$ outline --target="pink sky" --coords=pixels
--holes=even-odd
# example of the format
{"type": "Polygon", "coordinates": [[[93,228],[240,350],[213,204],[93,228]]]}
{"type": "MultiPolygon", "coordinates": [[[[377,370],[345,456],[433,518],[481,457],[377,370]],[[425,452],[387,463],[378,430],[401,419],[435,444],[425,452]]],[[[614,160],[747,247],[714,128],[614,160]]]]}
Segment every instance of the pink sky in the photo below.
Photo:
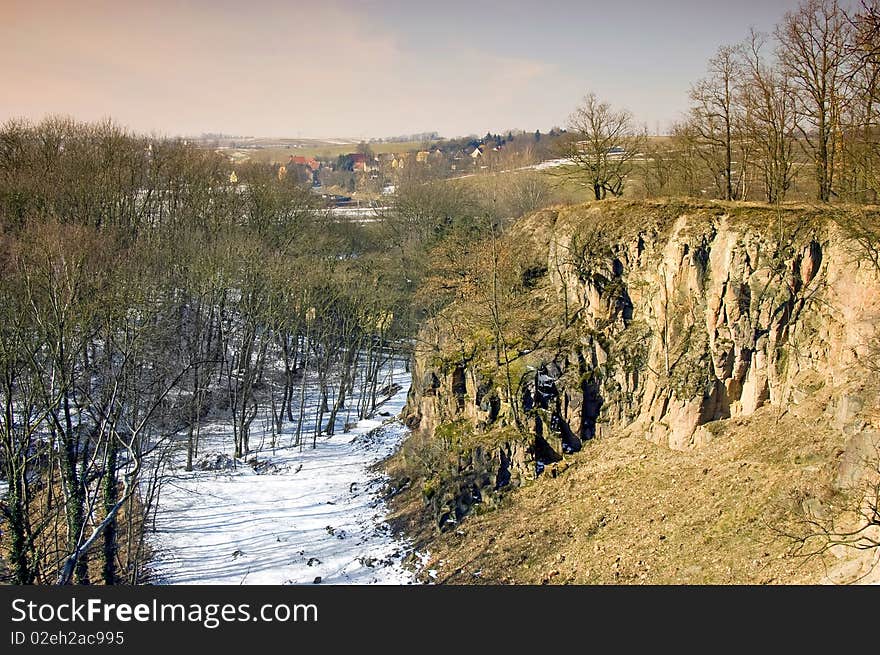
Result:
{"type": "MultiPolygon", "coordinates": [[[[227,133],[260,136],[367,137],[436,130],[447,136],[520,128],[532,130],[561,125],[587,89],[631,109],[650,126],[671,120],[685,106],[687,86],[700,73],[706,59],[728,34],[744,35],[750,21],[748,8],[736,10],[740,21],[720,20],[717,30],[702,40],[688,39],[676,10],[702,21],[712,16],[698,13],[705,3],[671,2],[654,18],[618,34],[613,24],[646,17],[658,3],[642,2],[643,8],[603,4],[602,22],[586,20],[595,13],[589,2],[509,0],[501,1],[303,0],[142,0],[0,0],[0,121],[19,116],[35,119],[57,112],[89,121],[109,117],[135,130],[171,134],[227,133]]],[[[790,3],[746,1],[775,20],[790,3]]]]}

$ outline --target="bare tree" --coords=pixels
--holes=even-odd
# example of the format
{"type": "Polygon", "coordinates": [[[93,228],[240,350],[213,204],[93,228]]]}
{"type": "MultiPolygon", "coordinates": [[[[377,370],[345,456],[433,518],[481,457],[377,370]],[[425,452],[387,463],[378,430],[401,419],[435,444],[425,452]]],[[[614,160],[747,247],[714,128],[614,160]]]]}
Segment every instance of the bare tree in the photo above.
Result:
{"type": "Polygon", "coordinates": [[[764,60],[763,51],[766,40],[764,36],[752,30],[742,50],[745,74],[740,92],[742,104],[747,108],[745,122],[745,136],[756,143],[756,164],[762,175],[765,200],[770,203],[782,202],[793,181],[794,175],[794,149],[796,142],[797,120],[794,91],[791,79],[785,69],[774,68],[764,60]]]}
{"type": "Polygon", "coordinates": [[[799,129],[815,161],[818,199],[822,202],[829,202],[834,194],[835,168],[840,155],[841,127],[842,116],[851,95],[851,76],[852,52],[848,45],[851,34],[851,24],[837,0],[804,0],[795,11],[787,12],[781,24],[777,26],[776,35],[779,42],[779,57],[785,71],[798,90],[799,129]]]}
{"type": "Polygon", "coordinates": [[[616,110],[608,103],[602,100],[594,93],[588,93],[569,118],[570,137],[563,143],[562,154],[574,164],[574,174],[592,189],[596,200],[605,199],[609,193],[617,198],[623,194],[627,176],[632,172],[634,160],[642,154],[646,141],[646,133],[635,126],[632,114],[626,110],[616,110]]]}
{"type": "Polygon", "coordinates": [[[849,51],[853,58],[852,91],[853,97],[847,112],[843,146],[844,164],[842,185],[853,199],[869,201],[875,201],[880,194],[880,164],[877,159],[880,148],[880,69],[880,0],[866,0],[859,11],[849,18],[853,32],[849,51]]]}
{"type": "Polygon", "coordinates": [[[673,154],[670,148],[660,146],[656,144],[648,144],[645,155],[644,165],[642,169],[642,179],[646,196],[650,198],[654,198],[667,194],[672,186],[673,166],[673,154]]]}
{"type": "Polygon", "coordinates": [[[700,166],[701,152],[699,136],[689,120],[676,122],[672,128],[669,149],[665,155],[671,170],[672,191],[681,195],[698,197],[703,194],[704,182],[703,167],[700,166]]]}
{"type": "Polygon", "coordinates": [[[708,76],[697,83],[690,89],[690,97],[693,103],[691,110],[691,123],[700,141],[700,155],[712,172],[722,198],[726,200],[733,200],[742,196],[743,175],[734,180],[734,148],[741,116],[741,107],[737,101],[736,86],[740,72],[739,61],[739,48],[731,46],[722,46],[708,64],[708,76]]]}

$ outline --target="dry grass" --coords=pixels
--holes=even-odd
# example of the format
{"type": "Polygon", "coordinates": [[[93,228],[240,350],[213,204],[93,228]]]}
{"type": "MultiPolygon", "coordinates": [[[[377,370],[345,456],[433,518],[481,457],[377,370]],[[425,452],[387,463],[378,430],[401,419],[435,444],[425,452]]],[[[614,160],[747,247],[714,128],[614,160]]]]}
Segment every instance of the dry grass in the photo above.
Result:
{"type": "Polygon", "coordinates": [[[804,499],[827,496],[843,443],[842,434],[824,427],[820,413],[778,416],[778,408],[767,408],[746,419],[734,419],[717,424],[715,441],[697,451],[672,451],[630,434],[596,440],[570,459],[570,466],[555,478],[545,477],[506,496],[497,510],[466,518],[457,530],[439,534],[419,520],[421,504],[414,491],[395,500],[397,525],[418,536],[420,546],[429,550],[432,559],[425,570],[435,569],[438,582],[460,584],[510,583],[519,584],[751,584],[816,582],[834,557],[805,559],[791,554],[792,542],[778,531],[790,529],[802,512],[804,499]]]}

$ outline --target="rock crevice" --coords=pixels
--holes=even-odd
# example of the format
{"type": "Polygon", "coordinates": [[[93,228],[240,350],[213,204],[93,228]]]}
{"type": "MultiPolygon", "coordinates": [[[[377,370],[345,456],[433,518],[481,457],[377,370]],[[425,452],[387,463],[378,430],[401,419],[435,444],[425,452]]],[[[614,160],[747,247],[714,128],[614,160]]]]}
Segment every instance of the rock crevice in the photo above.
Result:
{"type": "Polygon", "coordinates": [[[767,404],[788,405],[822,387],[846,386],[876,334],[876,316],[880,315],[880,283],[875,269],[861,265],[842,229],[816,212],[707,204],[681,207],[632,203],[598,204],[540,213],[521,222],[508,238],[529,240],[545,264],[545,277],[527,291],[557,333],[552,348],[542,343],[532,349],[528,330],[510,327],[524,346],[504,372],[477,353],[464,362],[442,333],[423,339],[414,356],[414,384],[407,407],[410,423],[429,433],[452,422],[475,435],[490,435],[496,446],[470,457],[464,469],[480,469],[476,487],[490,491],[536,476],[590,440],[626,429],[639,431],[651,441],[676,449],[698,447],[713,439],[712,422],[750,415],[767,404]]]}

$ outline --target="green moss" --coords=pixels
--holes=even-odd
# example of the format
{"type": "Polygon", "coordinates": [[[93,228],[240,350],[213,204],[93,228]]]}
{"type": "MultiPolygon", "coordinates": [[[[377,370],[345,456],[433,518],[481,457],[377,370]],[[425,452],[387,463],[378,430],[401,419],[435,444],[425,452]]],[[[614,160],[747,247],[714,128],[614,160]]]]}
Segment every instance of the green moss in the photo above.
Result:
{"type": "Polygon", "coordinates": [[[787,370],[789,358],[789,347],[785,344],[778,344],[775,350],[775,369],[778,376],[783,376],[787,370]]]}
{"type": "Polygon", "coordinates": [[[648,324],[643,321],[637,320],[631,322],[627,328],[623,330],[610,349],[609,359],[628,373],[644,370],[647,366],[649,352],[648,348],[653,332],[648,324]]]}
{"type": "Polygon", "coordinates": [[[668,376],[668,383],[678,399],[687,400],[704,396],[711,385],[713,379],[711,358],[708,346],[708,336],[704,330],[694,328],[689,331],[688,337],[680,347],[684,349],[677,352],[668,376]]]}
{"type": "Polygon", "coordinates": [[[465,439],[466,434],[471,431],[468,421],[463,418],[438,425],[435,429],[434,434],[434,438],[446,444],[451,448],[460,448],[465,439]]]}
{"type": "MultiPolygon", "coordinates": [[[[529,375],[533,375],[537,369],[543,362],[548,355],[542,351],[520,355],[516,353],[512,353],[512,357],[509,366],[509,372],[511,381],[515,391],[529,375]]],[[[506,376],[506,371],[502,370],[498,371],[502,376],[506,376]]]]}
{"type": "Polygon", "coordinates": [[[426,480],[423,485],[422,492],[423,498],[425,501],[429,501],[435,496],[440,485],[440,480],[434,476],[433,478],[426,480]]]}
{"type": "Polygon", "coordinates": [[[718,437],[726,431],[729,425],[729,422],[724,420],[718,420],[712,421],[703,424],[702,427],[714,437],[718,437]]]}

